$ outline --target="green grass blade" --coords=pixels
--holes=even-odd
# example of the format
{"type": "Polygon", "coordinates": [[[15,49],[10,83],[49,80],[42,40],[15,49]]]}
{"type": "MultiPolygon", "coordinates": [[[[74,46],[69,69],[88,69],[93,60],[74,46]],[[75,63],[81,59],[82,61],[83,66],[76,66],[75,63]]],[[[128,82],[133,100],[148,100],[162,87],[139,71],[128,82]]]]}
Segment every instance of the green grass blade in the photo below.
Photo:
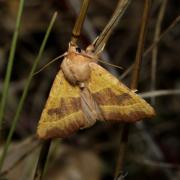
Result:
{"type": "Polygon", "coordinates": [[[51,30],[57,16],[57,12],[55,12],[52,18],[47,30],[44,38],[40,48],[37,56],[34,62],[31,70],[26,83],[20,100],[16,111],[15,116],[12,122],[12,126],[11,127],[5,144],[2,155],[0,161],[0,169],[1,171],[7,152],[8,148],[10,144],[12,137],[13,134],[17,123],[21,112],[24,104],[25,99],[27,95],[28,91],[33,75],[40,60],[42,56],[45,46],[51,30]]]}
{"type": "Polygon", "coordinates": [[[47,166],[48,159],[50,147],[51,145],[51,141],[53,140],[45,140],[44,142],[43,140],[42,146],[41,148],[39,157],[35,172],[33,180],[39,180],[43,179],[43,177],[45,170],[47,166]]]}
{"type": "Polygon", "coordinates": [[[2,95],[0,107],[0,129],[1,131],[5,109],[9,87],[10,80],[12,71],[13,64],[14,62],[14,58],[16,47],[19,31],[21,20],[22,15],[23,11],[24,4],[24,0],[20,0],[20,2],[17,17],[15,28],[11,45],[10,52],[8,60],[7,70],[6,71],[5,80],[4,82],[2,95]]]}

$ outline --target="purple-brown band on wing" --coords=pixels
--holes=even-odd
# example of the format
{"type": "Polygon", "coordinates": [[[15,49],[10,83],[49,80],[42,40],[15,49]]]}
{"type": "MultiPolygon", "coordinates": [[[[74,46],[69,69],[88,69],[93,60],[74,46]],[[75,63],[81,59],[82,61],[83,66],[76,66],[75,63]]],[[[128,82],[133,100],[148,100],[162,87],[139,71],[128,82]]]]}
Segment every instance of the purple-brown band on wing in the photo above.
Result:
{"type": "Polygon", "coordinates": [[[134,122],[140,120],[144,118],[148,118],[147,114],[145,112],[141,111],[133,111],[135,112],[131,112],[127,114],[124,114],[120,112],[105,112],[104,114],[105,120],[119,121],[126,122],[134,122]]]}
{"type": "Polygon", "coordinates": [[[80,97],[74,98],[75,97],[70,97],[68,98],[61,98],[60,104],[59,107],[48,109],[48,115],[53,116],[51,115],[55,115],[59,117],[59,118],[63,118],[65,116],[75,112],[81,110],[81,102],[80,97]]]}
{"type": "Polygon", "coordinates": [[[98,104],[99,105],[123,105],[123,104],[131,99],[131,97],[128,93],[124,93],[120,95],[116,95],[110,88],[105,88],[107,89],[103,89],[102,91],[94,93],[93,96],[98,104]]]}
{"type": "Polygon", "coordinates": [[[78,130],[85,126],[85,123],[83,115],[82,116],[82,117],[77,118],[79,119],[74,119],[74,121],[68,123],[68,126],[64,129],[61,130],[59,127],[53,127],[47,130],[46,135],[42,137],[39,138],[46,139],[53,138],[57,138],[61,137],[62,138],[67,137],[78,130]]]}
{"type": "MultiPolygon", "coordinates": [[[[105,120],[112,120],[128,122],[132,122],[140,120],[144,118],[152,117],[155,114],[147,114],[145,108],[144,110],[142,105],[142,107],[138,107],[136,103],[138,102],[134,101],[130,94],[126,93],[123,93],[119,95],[117,95],[109,88],[107,88],[93,94],[93,96],[95,99],[97,103],[102,109],[102,112],[105,120]],[[107,106],[112,106],[107,109],[103,109],[105,107],[109,107],[107,106]],[[118,105],[119,107],[118,109],[117,107],[118,105]],[[113,107],[114,106],[117,106],[115,107],[117,108],[113,107]]],[[[146,106],[149,106],[147,102],[146,106]]],[[[145,101],[142,103],[146,103],[145,101]]]]}
{"type": "MultiPolygon", "coordinates": [[[[76,131],[86,126],[86,122],[83,113],[79,113],[79,115],[78,116],[74,115],[70,118],[68,118],[68,116],[74,113],[75,114],[81,111],[81,101],[80,97],[70,97],[66,98],[61,98],[60,102],[58,107],[54,108],[51,108],[47,110],[47,114],[50,116],[54,116],[57,118],[52,118],[52,123],[57,123],[57,125],[51,125],[50,129],[49,126],[47,128],[46,122],[42,123],[41,128],[42,130],[43,128],[44,125],[46,130],[46,131],[43,130],[43,136],[39,138],[47,139],[50,138],[62,137],[66,137],[76,131]],[[61,126],[61,122],[64,128],[60,128],[57,126],[61,126]],[[66,120],[62,119],[65,118],[66,118],[66,120]]],[[[42,133],[38,133],[41,135],[42,133]]]]}

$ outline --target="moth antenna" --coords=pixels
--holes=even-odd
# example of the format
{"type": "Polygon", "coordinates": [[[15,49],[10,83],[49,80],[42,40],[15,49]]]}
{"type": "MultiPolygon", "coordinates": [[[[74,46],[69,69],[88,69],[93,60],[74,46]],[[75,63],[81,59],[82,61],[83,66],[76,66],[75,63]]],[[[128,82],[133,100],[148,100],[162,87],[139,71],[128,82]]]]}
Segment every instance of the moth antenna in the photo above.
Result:
{"type": "Polygon", "coordinates": [[[120,66],[106,62],[98,58],[97,60],[102,63],[116,68],[123,70],[124,68],[120,66]]]}
{"type": "Polygon", "coordinates": [[[84,56],[92,59],[93,61],[94,59],[104,64],[114,67],[119,69],[124,70],[124,68],[120,66],[116,65],[106,62],[103,60],[99,58],[93,58],[89,56],[84,54],[84,56]]]}
{"type": "Polygon", "coordinates": [[[61,55],[53,59],[41,68],[33,74],[33,76],[36,75],[42,71],[50,65],[61,58],[67,55],[67,52],[66,52],[61,55]]]}

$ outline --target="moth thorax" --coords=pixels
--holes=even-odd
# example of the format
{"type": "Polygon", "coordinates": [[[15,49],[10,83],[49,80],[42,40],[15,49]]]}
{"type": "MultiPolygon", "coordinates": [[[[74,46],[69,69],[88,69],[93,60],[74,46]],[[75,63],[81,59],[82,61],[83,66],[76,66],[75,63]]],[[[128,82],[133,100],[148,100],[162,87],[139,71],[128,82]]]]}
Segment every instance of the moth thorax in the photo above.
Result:
{"type": "Polygon", "coordinates": [[[89,62],[85,60],[81,59],[83,58],[76,59],[71,60],[71,59],[66,57],[63,61],[61,65],[61,68],[63,72],[66,79],[73,85],[79,85],[83,87],[83,85],[82,84],[89,79],[91,70],[90,72],[89,62]]]}

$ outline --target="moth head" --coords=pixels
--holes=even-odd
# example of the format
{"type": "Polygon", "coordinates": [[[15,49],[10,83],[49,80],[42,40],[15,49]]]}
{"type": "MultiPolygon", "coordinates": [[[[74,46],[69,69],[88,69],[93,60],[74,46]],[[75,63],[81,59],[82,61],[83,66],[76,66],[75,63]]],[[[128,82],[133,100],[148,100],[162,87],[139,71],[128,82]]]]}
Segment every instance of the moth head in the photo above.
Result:
{"type": "Polygon", "coordinates": [[[67,54],[67,55],[69,58],[70,59],[73,61],[73,60],[77,62],[77,61],[81,61],[83,58],[84,62],[88,63],[93,62],[95,62],[96,63],[98,59],[98,57],[94,52],[94,45],[92,44],[88,45],[86,49],[85,50],[81,49],[78,45],[70,42],[69,44],[69,48],[67,54]]]}
{"type": "Polygon", "coordinates": [[[69,43],[69,47],[68,52],[69,53],[82,54],[84,51],[85,53],[85,51],[81,49],[78,45],[71,43],[69,43]]]}
{"type": "Polygon", "coordinates": [[[73,85],[79,85],[82,89],[84,85],[83,83],[87,81],[89,79],[91,71],[89,65],[90,61],[91,63],[91,58],[85,51],[80,48],[75,44],[70,43],[69,45],[69,49],[68,50],[67,55],[64,59],[61,65],[61,68],[64,74],[66,79],[73,85]]]}

